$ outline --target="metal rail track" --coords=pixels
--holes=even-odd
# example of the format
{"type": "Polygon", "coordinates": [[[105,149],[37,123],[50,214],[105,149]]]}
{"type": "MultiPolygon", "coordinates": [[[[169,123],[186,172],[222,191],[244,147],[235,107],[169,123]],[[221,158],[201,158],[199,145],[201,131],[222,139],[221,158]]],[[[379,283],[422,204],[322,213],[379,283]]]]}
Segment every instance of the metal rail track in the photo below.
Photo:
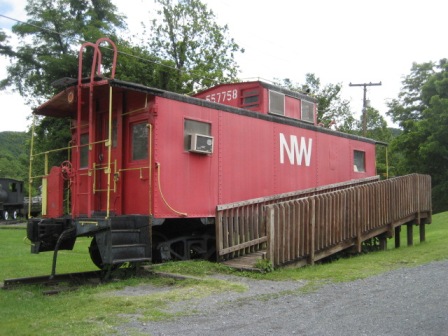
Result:
{"type": "Polygon", "coordinates": [[[74,290],[83,285],[95,285],[115,279],[126,279],[132,276],[143,276],[154,275],[151,269],[144,267],[123,267],[118,269],[106,270],[101,270],[81,272],[60,274],[29,277],[9,279],[5,279],[3,284],[0,288],[5,289],[10,289],[17,288],[21,286],[32,285],[42,285],[47,289],[43,291],[43,294],[50,295],[57,294],[61,292],[74,290]]]}
{"type": "Polygon", "coordinates": [[[27,223],[27,221],[23,219],[18,219],[14,220],[10,219],[6,220],[2,219],[0,221],[0,225],[3,226],[13,225],[18,224],[22,224],[26,225],[27,223]]]}
{"type": "MultiPolygon", "coordinates": [[[[9,279],[5,279],[2,288],[5,289],[9,289],[16,288],[20,286],[29,285],[36,285],[55,286],[61,284],[59,283],[67,282],[71,284],[79,284],[84,282],[88,280],[97,279],[100,281],[104,278],[104,271],[89,271],[87,272],[69,273],[61,274],[57,274],[53,276],[48,275],[42,276],[19,278],[9,279]]],[[[53,294],[57,293],[61,291],[61,289],[57,289],[45,294],[53,294]]]]}

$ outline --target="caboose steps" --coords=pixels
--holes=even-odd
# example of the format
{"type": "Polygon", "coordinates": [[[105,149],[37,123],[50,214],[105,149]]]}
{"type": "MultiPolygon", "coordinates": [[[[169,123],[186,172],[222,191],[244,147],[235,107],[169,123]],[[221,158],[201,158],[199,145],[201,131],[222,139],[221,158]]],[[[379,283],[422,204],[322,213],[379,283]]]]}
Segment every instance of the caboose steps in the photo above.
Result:
{"type": "Polygon", "coordinates": [[[137,229],[130,229],[128,230],[123,229],[119,230],[111,230],[111,233],[112,245],[123,245],[136,242],[139,242],[140,238],[141,230],[137,229]]]}
{"type": "Polygon", "coordinates": [[[121,265],[127,263],[144,263],[150,261],[150,259],[146,258],[128,258],[124,259],[114,259],[113,264],[114,265],[121,265]]]}
{"type": "Polygon", "coordinates": [[[127,263],[134,259],[143,259],[146,254],[146,244],[128,244],[124,245],[111,245],[111,263],[115,264],[117,260],[125,260],[127,263]]]}
{"type": "Polygon", "coordinates": [[[96,220],[102,222],[106,221],[109,229],[96,231],[94,240],[96,247],[91,248],[91,255],[97,251],[99,255],[93,255],[92,260],[96,261],[97,266],[106,265],[114,265],[126,263],[145,262],[151,261],[151,242],[149,238],[148,216],[115,216],[106,219],[104,218],[91,219],[92,223],[96,220]]]}

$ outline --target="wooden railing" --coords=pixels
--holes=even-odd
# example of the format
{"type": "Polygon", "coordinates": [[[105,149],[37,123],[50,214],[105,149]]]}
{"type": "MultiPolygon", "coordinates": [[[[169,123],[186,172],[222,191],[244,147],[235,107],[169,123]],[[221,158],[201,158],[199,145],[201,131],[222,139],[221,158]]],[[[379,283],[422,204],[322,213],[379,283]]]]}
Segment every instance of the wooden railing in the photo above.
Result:
{"type": "Polygon", "coordinates": [[[268,239],[266,228],[266,205],[295,199],[347,188],[378,181],[380,177],[376,176],[363,179],[361,179],[293,192],[239,202],[222,205],[217,206],[216,222],[217,248],[218,260],[221,260],[240,256],[266,248],[268,239]]]}
{"type": "Polygon", "coordinates": [[[394,233],[394,229],[406,223],[423,224],[430,221],[431,211],[431,181],[429,176],[415,174],[328,193],[270,205],[267,206],[267,221],[268,243],[267,256],[275,266],[287,263],[301,261],[311,264],[320,259],[352,246],[360,253],[362,241],[385,234],[390,238],[394,233]]]}
{"type": "Polygon", "coordinates": [[[352,246],[360,252],[362,242],[376,236],[393,236],[394,229],[404,224],[424,224],[431,221],[431,180],[429,176],[414,174],[382,181],[357,181],[352,184],[348,184],[299,192],[294,196],[290,195],[276,198],[261,199],[218,207],[216,222],[217,226],[217,243],[219,260],[233,258],[266,248],[266,256],[275,266],[293,262],[310,263],[352,246]]]}

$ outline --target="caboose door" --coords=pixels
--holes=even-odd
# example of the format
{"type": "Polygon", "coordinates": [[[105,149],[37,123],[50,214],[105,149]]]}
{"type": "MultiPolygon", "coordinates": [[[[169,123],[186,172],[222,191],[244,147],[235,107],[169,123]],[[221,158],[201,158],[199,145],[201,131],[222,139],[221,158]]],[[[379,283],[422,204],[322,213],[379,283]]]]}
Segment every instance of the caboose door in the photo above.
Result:
{"type": "Polygon", "coordinates": [[[117,213],[119,202],[116,201],[118,196],[119,181],[116,177],[119,170],[118,166],[117,145],[117,120],[114,116],[111,121],[107,111],[97,114],[97,123],[96,136],[97,140],[96,147],[96,158],[93,169],[94,175],[94,205],[95,211],[102,212],[108,212],[117,213]],[[109,132],[109,127],[112,130],[109,132]]]}

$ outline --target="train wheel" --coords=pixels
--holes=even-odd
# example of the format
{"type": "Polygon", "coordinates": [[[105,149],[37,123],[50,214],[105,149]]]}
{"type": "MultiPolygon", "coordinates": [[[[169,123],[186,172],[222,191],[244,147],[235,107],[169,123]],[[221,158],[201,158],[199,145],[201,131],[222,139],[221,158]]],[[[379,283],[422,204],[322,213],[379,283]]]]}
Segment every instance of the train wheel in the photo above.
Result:
{"type": "Polygon", "coordinates": [[[160,243],[167,241],[167,237],[163,234],[158,232],[153,232],[152,237],[152,260],[154,263],[158,263],[162,262],[161,253],[159,249],[157,248],[160,243]]]}
{"type": "Polygon", "coordinates": [[[7,210],[3,211],[3,216],[4,220],[8,220],[9,218],[9,214],[7,210]]]}
{"type": "Polygon", "coordinates": [[[89,249],[89,253],[92,261],[99,269],[103,269],[103,263],[102,259],[96,240],[96,238],[94,237],[91,242],[89,249]]]}
{"type": "Polygon", "coordinates": [[[14,210],[12,214],[12,219],[16,220],[18,216],[18,210],[14,210]]]}

